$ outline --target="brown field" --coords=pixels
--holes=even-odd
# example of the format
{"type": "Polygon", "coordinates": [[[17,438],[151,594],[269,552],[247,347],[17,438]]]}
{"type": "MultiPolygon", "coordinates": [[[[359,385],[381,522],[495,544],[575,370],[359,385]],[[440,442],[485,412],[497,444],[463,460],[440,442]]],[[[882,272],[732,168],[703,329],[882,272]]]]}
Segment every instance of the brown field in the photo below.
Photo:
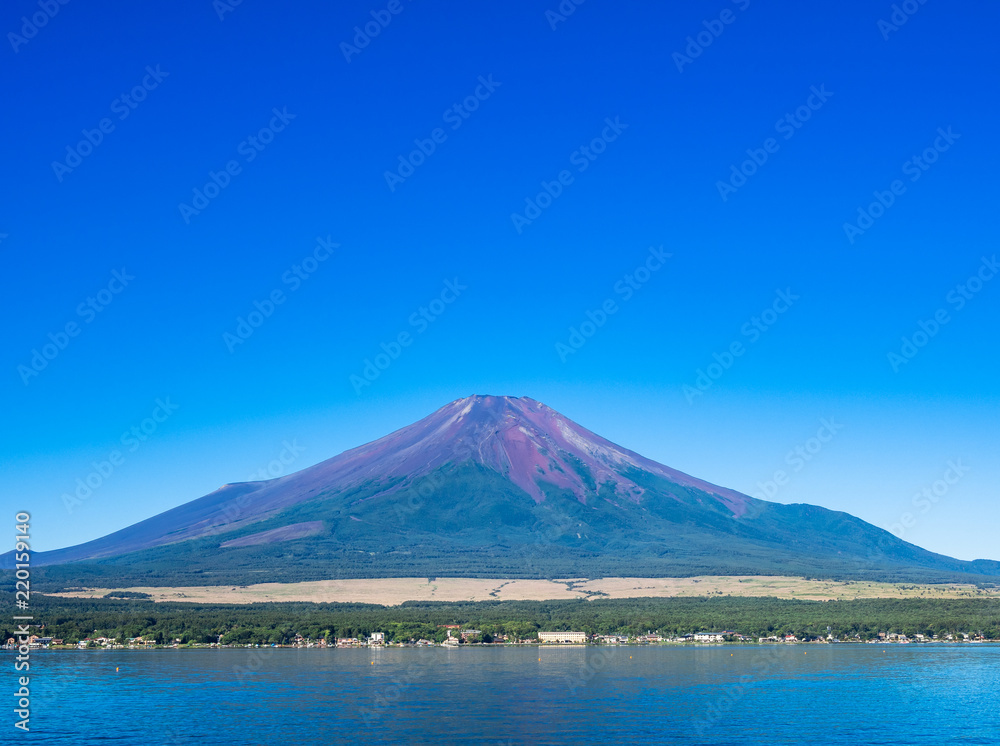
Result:
{"type": "MultiPolygon", "coordinates": [[[[977,598],[1000,597],[1000,589],[981,590],[971,585],[928,585],[808,580],[801,578],[777,576],[703,576],[690,578],[622,578],[549,580],[454,578],[439,578],[430,582],[425,578],[352,579],[289,583],[267,583],[248,586],[141,587],[119,589],[151,594],[153,600],[198,603],[235,603],[306,601],[311,602],[355,602],[394,606],[409,600],[427,601],[544,600],[609,597],[613,598],[707,596],[746,596],[809,600],[847,600],[867,598],[977,598]]],[[[82,598],[101,598],[111,589],[88,588],[53,595],[82,598]]]]}

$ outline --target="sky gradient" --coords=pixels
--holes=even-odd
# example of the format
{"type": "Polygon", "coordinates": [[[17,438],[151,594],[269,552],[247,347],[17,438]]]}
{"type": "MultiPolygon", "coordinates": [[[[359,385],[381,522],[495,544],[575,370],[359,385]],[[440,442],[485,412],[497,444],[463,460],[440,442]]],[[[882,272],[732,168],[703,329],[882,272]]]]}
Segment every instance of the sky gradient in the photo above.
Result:
{"type": "Polygon", "coordinates": [[[903,24],[890,3],[693,2],[686,5],[520,2],[483,7],[454,3],[200,2],[93,6],[14,2],[3,12],[4,198],[0,219],[5,311],[0,393],[4,516],[30,510],[36,551],[90,540],[234,482],[301,468],[383,435],[468,394],[530,395],[614,442],[701,478],[754,495],[848,511],[923,547],[964,559],[999,558],[996,542],[1000,281],[995,281],[998,144],[996,6],[967,2],[913,2],[903,24]],[[63,496],[102,468],[99,487],[68,507],[63,496]]]}

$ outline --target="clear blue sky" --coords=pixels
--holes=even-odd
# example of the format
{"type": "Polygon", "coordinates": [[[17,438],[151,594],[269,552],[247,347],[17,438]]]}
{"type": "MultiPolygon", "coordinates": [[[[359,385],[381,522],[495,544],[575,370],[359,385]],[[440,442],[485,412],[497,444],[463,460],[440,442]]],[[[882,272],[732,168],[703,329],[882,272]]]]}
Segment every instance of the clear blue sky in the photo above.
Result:
{"type": "Polygon", "coordinates": [[[4,313],[0,396],[4,516],[30,509],[36,550],[92,539],[266,469],[290,443],[302,450],[285,469],[298,469],[403,426],[456,398],[474,393],[530,395],[627,448],[719,484],[759,495],[780,469],[789,476],[773,499],[842,508],[887,529],[912,513],[904,538],[955,557],[996,557],[1000,279],[966,283],[997,250],[998,142],[996,6],[931,0],[893,30],[891,3],[694,2],[681,4],[585,2],[560,21],[556,0],[481,5],[409,2],[167,3],[103,5],[69,2],[51,17],[36,2],[14,1],[0,15],[4,138],[0,222],[4,313]],[[68,513],[62,498],[117,448],[123,456],[93,493],[68,513]],[[912,358],[903,358],[903,344],[940,310],[946,319],[912,358]],[[364,366],[403,332],[408,343],[378,376],[364,366]],[[913,496],[945,476],[951,460],[964,471],[933,503],[913,496]],[[255,328],[238,326],[276,290],[281,303],[255,328]],[[585,340],[572,334],[607,302],[614,312],[585,340]],[[827,443],[812,442],[824,417],[840,427],[827,443]],[[707,367],[740,342],[729,369],[707,367]],[[127,432],[155,414],[141,440],[127,432]],[[377,37],[353,39],[366,22],[377,37]],[[795,446],[819,450],[796,462],[795,446]]]}

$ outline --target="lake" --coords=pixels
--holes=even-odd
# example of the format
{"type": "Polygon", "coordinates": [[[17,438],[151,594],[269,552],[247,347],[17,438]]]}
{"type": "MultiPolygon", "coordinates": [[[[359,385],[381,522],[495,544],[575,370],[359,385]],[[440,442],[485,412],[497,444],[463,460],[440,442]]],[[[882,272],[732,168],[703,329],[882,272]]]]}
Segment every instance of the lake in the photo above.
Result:
{"type": "Polygon", "coordinates": [[[631,744],[1000,744],[1000,645],[817,645],[615,646],[327,649],[260,649],[117,651],[33,651],[31,734],[14,730],[11,708],[5,706],[2,743],[91,744],[324,744],[328,743],[631,744]]]}

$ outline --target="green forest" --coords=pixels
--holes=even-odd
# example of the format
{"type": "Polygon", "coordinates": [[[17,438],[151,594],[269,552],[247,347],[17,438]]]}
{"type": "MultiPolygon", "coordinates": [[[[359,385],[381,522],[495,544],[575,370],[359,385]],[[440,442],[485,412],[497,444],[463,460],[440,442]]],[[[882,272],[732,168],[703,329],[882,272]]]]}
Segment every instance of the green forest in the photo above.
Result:
{"type": "MultiPolygon", "coordinates": [[[[45,623],[43,635],[64,639],[67,645],[89,637],[127,638],[141,636],[163,643],[214,643],[221,637],[223,644],[288,644],[298,635],[308,638],[357,637],[383,631],[388,641],[442,640],[446,632],[442,625],[460,625],[482,630],[484,642],[497,635],[511,635],[520,639],[536,637],[538,630],[576,630],[594,634],[643,634],[650,630],[668,636],[704,631],[731,630],[754,638],[790,634],[803,638],[826,637],[828,627],[834,637],[872,639],[884,632],[912,635],[982,634],[991,639],[1000,638],[1000,599],[873,599],[823,602],[741,597],[612,599],[540,601],[436,602],[408,602],[396,607],[348,603],[261,603],[246,605],[202,605],[166,602],[158,603],[138,598],[71,599],[32,595],[32,612],[37,623],[45,623]]],[[[13,606],[0,606],[0,640],[13,635],[13,606]]]]}

